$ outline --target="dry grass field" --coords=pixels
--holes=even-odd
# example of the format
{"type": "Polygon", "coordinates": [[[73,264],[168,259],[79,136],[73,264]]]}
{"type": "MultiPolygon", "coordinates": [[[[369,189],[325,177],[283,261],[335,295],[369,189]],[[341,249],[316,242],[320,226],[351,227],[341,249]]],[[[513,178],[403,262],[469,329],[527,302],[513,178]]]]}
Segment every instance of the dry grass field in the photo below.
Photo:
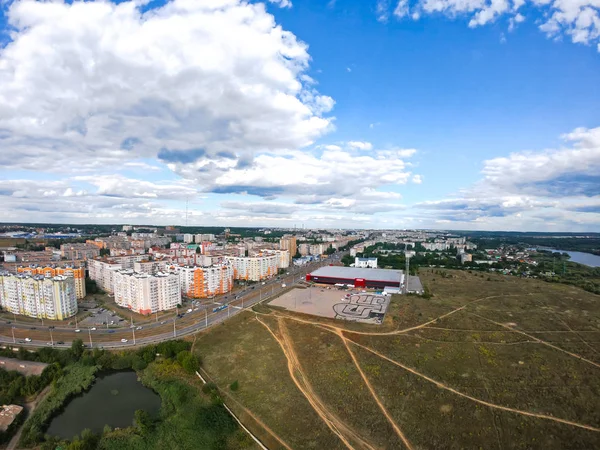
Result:
{"type": "Polygon", "coordinates": [[[270,449],[343,449],[449,449],[470,448],[495,449],[600,449],[600,297],[569,286],[495,275],[425,269],[419,275],[433,297],[394,296],[383,325],[366,325],[293,313],[262,305],[198,336],[194,349],[203,357],[205,373],[219,386],[226,402],[270,449]],[[237,380],[238,390],[228,387],[237,380]]]}

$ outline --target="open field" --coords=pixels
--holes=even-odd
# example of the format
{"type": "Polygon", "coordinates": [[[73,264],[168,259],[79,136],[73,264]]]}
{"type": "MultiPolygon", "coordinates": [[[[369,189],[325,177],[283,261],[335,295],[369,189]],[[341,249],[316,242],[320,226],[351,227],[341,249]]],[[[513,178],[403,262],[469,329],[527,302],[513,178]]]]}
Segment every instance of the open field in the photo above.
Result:
{"type": "Polygon", "coordinates": [[[48,365],[44,363],[40,362],[28,361],[24,361],[8,358],[0,357],[0,368],[1,368],[7,371],[16,371],[26,376],[35,375],[40,375],[48,365]]]}
{"type": "Polygon", "coordinates": [[[419,275],[433,297],[394,296],[383,325],[367,325],[261,306],[199,336],[194,349],[204,358],[204,370],[225,393],[225,401],[245,418],[252,430],[272,448],[342,448],[373,449],[386,448],[437,449],[446,448],[583,449],[600,448],[600,296],[569,286],[503,276],[424,268],[419,275]],[[231,390],[228,386],[238,380],[239,389],[231,390]]]}

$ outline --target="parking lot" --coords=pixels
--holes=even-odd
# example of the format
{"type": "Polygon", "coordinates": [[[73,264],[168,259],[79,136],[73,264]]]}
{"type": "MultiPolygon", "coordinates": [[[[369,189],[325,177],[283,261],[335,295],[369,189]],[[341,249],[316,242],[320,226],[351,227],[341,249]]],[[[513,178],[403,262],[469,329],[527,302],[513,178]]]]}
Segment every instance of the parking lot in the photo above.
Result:
{"type": "Polygon", "coordinates": [[[89,308],[88,311],[91,315],[80,321],[79,324],[82,327],[107,327],[107,323],[109,327],[120,327],[129,325],[128,321],[121,319],[118,315],[114,314],[111,310],[103,308],[89,308]]]}

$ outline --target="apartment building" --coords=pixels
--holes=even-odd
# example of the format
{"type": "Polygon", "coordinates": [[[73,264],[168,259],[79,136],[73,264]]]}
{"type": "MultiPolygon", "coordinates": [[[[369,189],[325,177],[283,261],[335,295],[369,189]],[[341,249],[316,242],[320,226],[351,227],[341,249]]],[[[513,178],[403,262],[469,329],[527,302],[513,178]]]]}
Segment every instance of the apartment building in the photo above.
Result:
{"type": "Polygon", "coordinates": [[[174,309],[177,305],[181,303],[181,294],[179,278],[178,274],[160,272],[154,275],[146,273],[139,273],[129,269],[119,270],[114,273],[114,295],[115,301],[118,305],[129,309],[140,314],[150,314],[160,311],[174,309]]]}
{"type": "Polygon", "coordinates": [[[69,244],[64,244],[60,246],[61,253],[61,257],[70,260],[87,260],[98,257],[100,253],[100,249],[97,245],[84,243],[73,243],[69,244]]]}
{"type": "Polygon", "coordinates": [[[229,262],[233,266],[234,276],[235,279],[254,281],[261,281],[277,274],[280,257],[279,255],[272,253],[262,253],[254,256],[246,257],[224,256],[225,260],[229,262]]]}
{"type": "Polygon", "coordinates": [[[74,277],[60,275],[48,278],[42,275],[14,274],[3,271],[0,275],[0,305],[3,309],[12,313],[42,319],[63,320],[76,314],[78,310],[74,277]]]}
{"type": "Polygon", "coordinates": [[[113,293],[114,289],[114,277],[116,272],[124,268],[122,264],[115,259],[106,259],[102,260],[98,259],[93,259],[88,261],[88,270],[90,279],[94,280],[99,288],[108,293],[113,293]]]}
{"type": "Polygon", "coordinates": [[[167,265],[167,261],[157,260],[144,260],[140,261],[135,261],[133,264],[133,270],[136,272],[143,273],[154,274],[158,272],[165,272],[167,265]]]}
{"type": "Polygon", "coordinates": [[[85,279],[85,267],[76,268],[69,266],[34,266],[24,267],[22,266],[17,268],[17,273],[19,273],[33,276],[36,275],[41,275],[47,278],[51,278],[57,276],[66,276],[74,279],[75,290],[77,299],[82,299],[86,296],[85,279]]]}
{"type": "Polygon", "coordinates": [[[279,243],[281,251],[282,250],[287,250],[292,258],[296,256],[297,250],[297,241],[296,237],[292,236],[285,236],[280,239],[280,243],[279,243]]]}
{"type": "Polygon", "coordinates": [[[222,264],[214,266],[206,267],[183,266],[175,268],[179,275],[181,292],[189,298],[206,298],[230,292],[233,288],[234,270],[232,264],[222,264]]]}
{"type": "Polygon", "coordinates": [[[200,244],[204,242],[208,242],[216,240],[215,239],[215,235],[213,234],[196,234],[194,238],[195,242],[195,243],[200,244]]]}

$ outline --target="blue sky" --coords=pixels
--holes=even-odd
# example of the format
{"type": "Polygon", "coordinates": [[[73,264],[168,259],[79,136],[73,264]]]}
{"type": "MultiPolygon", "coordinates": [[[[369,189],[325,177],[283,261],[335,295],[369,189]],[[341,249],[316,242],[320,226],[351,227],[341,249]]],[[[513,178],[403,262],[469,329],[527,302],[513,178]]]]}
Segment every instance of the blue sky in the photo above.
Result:
{"type": "Polygon", "coordinates": [[[245,2],[238,0],[147,2],[39,2],[22,0],[4,3],[0,43],[0,213],[5,221],[183,224],[187,201],[190,225],[306,226],[352,228],[421,228],[562,231],[598,231],[600,194],[595,186],[600,178],[600,89],[598,85],[600,18],[592,2],[555,2],[423,0],[411,3],[371,0],[245,2]]]}

